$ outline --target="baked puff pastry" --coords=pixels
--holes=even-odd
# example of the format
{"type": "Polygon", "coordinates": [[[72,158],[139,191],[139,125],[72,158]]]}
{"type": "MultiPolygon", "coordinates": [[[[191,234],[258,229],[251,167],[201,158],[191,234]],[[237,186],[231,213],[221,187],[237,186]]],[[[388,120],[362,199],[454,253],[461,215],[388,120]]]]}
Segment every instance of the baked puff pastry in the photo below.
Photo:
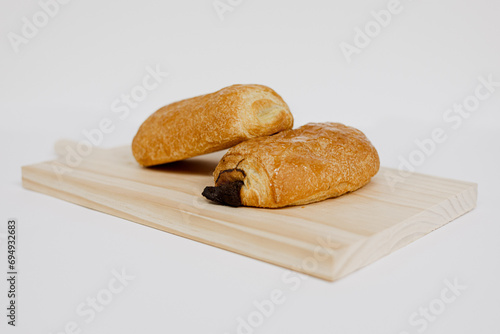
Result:
{"type": "Polygon", "coordinates": [[[256,138],[241,143],[228,150],[219,163],[214,172],[215,187],[206,187],[202,194],[209,199],[229,206],[247,206],[267,208],[274,208],[311,203],[338,196],[355,190],[367,184],[379,169],[379,157],[377,151],[362,132],[354,128],[337,123],[309,123],[297,129],[284,131],[272,136],[256,138]]]}
{"type": "Polygon", "coordinates": [[[293,127],[293,117],[283,99],[273,89],[260,85],[251,84],[247,85],[235,85],[224,88],[214,93],[199,96],[173,103],[161,108],[154,113],[142,124],[133,140],[132,147],[133,154],[138,163],[144,166],[149,166],[171,162],[228,148],[251,138],[273,134],[293,127]]]}

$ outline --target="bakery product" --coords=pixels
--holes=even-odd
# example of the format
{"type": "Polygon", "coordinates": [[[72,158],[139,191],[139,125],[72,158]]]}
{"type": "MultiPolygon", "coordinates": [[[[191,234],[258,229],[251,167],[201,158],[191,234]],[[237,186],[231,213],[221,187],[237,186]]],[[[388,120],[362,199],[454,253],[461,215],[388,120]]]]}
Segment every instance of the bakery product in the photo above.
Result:
{"type": "Polygon", "coordinates": [[[293,127],[293,117],[287,105],[275,91],[268,87],[260,85],[251,84],[247,85],[235,85],[224,88],[214,93],[198,96],[173,103],[161,108],[154,113],[142,124],[133,140],[132,147],[133,154],[138,163],[144,166],[150,166],[179,160],[231,147],[245,140],[256,137],[273,134],[293,127]]]}
{"type": "Polygon", "coordinates": [[[311,203],[338,196],[355,190],[367,184],[379,170],[379,159],[377,151],[362,132],[354,128],[337,123],[309,123],[297,129],[284,131],[272,136],[256,138],[243,142],[228,150],[217,166],[214,173],[215,187],[206,187],[202,194],[207,198],[223,204],[234,206],[247,206],[273,208],[311,203]]]}
{"type": "Polygon", "coordinates": [[[214,172],[215,187],[206,187],[202,194],[209,199],[230,206],[247,206],[273,208],[311,203],[338,196],[355,190],[367,184],[379,170],[379,159],[377,151],[362,132],[354,128],[338,123],[309,123],[297,129],[284,131],[271,136],[256,138],[241,143],[228,150],[219,163],[214,172]]]}

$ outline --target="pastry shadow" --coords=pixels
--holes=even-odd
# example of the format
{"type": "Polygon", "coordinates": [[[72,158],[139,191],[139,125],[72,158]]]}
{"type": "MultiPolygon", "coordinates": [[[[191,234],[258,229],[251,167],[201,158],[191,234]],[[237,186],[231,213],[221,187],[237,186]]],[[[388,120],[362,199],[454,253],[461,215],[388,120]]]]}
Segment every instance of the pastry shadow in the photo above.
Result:
{"type": "Polygon", "coordinates": [[[208,158],[195,157],[189,159],[153,166],[146,168],[153,170],[165,172],[184,174],[199,175],[212,176],[218,162],[208,158]]]}

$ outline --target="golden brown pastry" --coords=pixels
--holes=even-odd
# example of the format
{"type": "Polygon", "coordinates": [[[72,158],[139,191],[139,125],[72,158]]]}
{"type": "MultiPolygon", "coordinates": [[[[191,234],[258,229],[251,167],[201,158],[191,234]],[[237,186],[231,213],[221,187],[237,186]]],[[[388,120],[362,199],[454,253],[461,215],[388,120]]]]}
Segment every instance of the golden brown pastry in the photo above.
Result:
{"type": "Polygon", "coordinates": [[[241,143],[230,149],[220,161],[214,173],[215,187],[206,187],[202,194],[207,198],[220,203],[232,206],[247,206],[273,208],[311,203],[338,196],[355,190],[367,184],[379,170],[379,159],[377,151],[362,132],[354,128],[337,123],[309,123],[297,129],[284,131],[272,136],[256,138],[241,143]]]}
{"type": "Polygon", "coordinates": [[[266,86],[250,84],[251,85],[235,85],[224,88],[214,93],[199,96],[173,103],[161,108],[150,116],[140,127],[132,143],[132,150],[135,158],[143,167],[175,161],[231,147],[247,139],[272,134],[293,127],[293,117],[287,105],[275,91],[266,86]]]}

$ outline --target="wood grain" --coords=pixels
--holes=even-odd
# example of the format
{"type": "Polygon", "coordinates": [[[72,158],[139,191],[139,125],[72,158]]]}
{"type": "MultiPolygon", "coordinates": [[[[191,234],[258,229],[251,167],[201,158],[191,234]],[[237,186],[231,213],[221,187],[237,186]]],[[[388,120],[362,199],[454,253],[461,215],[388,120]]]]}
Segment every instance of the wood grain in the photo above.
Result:
{"type": "Polygon", "coordinates": [[[59,142],[55,150],[62,155],[59,159],[22,167],[23,187],[178,235],[328,280],[336,280],[404,246],[473,209],[477,199],[477,184],[412,173],[393,186],[386,179],[387,175],[399,175],[397,170],[382,168],[372,182],[358,191],[340,197],[309,205],[279,209],[235,208],[212,204],[200,195],[204,187],[213,184],[212,173],[224,151],[152,168],[141,167],[134,160],[129,147],[121,147],[107,150],[96,148],[80,162],[71,161],[69,167],[64,155],[68,147],[76,147],[72,142],[59,142]]]}

